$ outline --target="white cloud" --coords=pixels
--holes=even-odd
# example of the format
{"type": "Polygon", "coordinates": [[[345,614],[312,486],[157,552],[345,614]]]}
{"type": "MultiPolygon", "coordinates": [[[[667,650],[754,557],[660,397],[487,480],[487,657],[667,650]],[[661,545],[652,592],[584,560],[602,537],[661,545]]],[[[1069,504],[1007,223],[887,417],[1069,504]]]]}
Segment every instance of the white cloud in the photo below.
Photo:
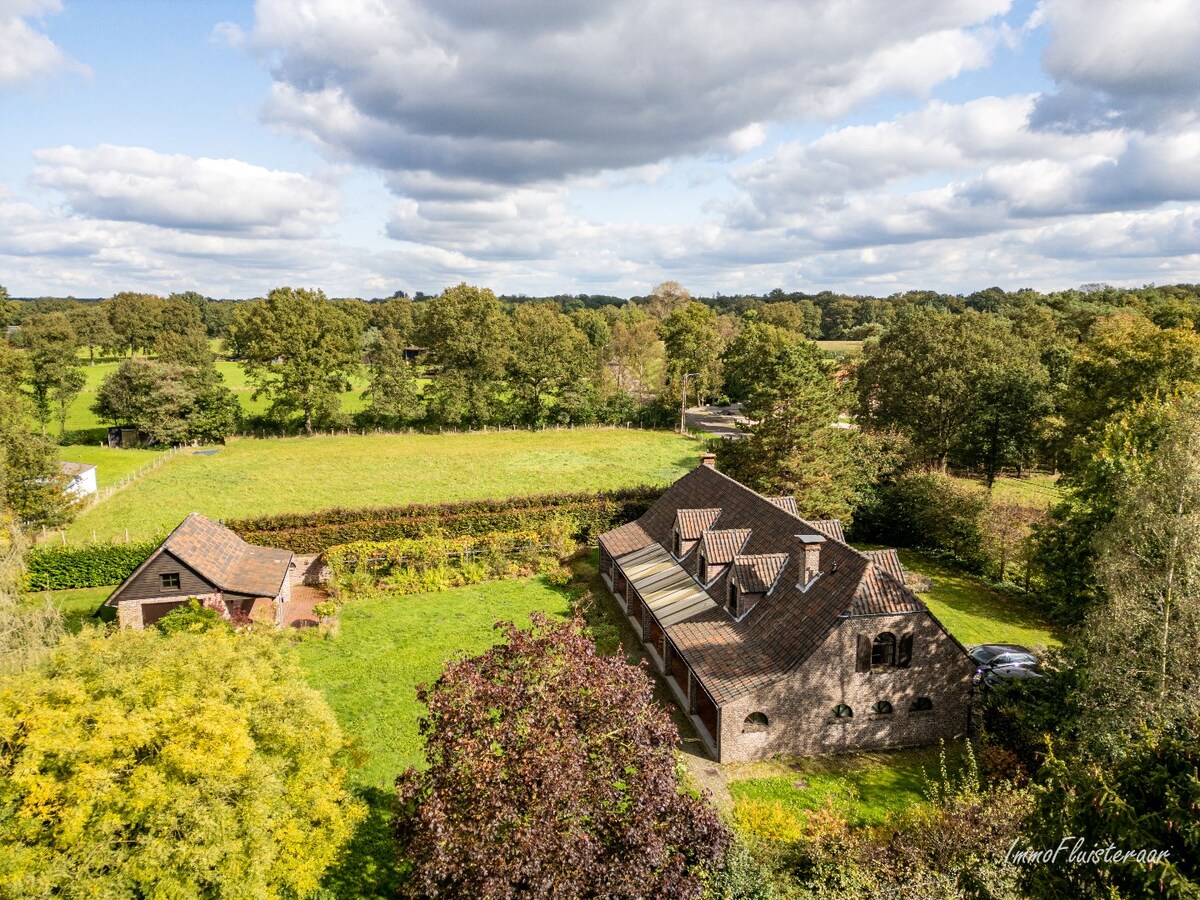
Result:
{"type": "Polygon", "coordinates": [[[253,37],[277,81],[264,112],[267,122],[311,140],[329,154],[397,173],[428,171],[441,178],[521,184],[650,164],[672,157],[716,151],[750,145],[756,123],[836,116],[884,94],[925,94],[945,79],[985,64],[995,37],[983,25],[1007,10],[1010,0],[917,0],[900,6],[887,0],[857,0],[819,5],[767,0],[732,5],[716,0],[611,0],[543,5],[406,0],[308,0],[299,12],[292,0],[262,0],[253,37]]]}
{"type": "Polygon", "coordinates": [[[5,0],[0,5],[0,59],[0,90],[45,75],[71,70],[86,73],[88,68],[71,60],[42,32],[36,29],[28,20],[61,11],[61,0],[5,0]]]}
{"type": "Polygon", "coordinates": [[[194,158],[178,154],[162,154],[145,148],[102,145],[91,149],[60,147],[34,151],[38,164],[32,176],[37,184],[63,193],[74,212],[90,218],[137,222],[190,231],[217,231],[259,233],[283,237],[309,236],[338,220],[338,193],[334,184],[295,173],[268,169],[233,159],[194,158]]]}

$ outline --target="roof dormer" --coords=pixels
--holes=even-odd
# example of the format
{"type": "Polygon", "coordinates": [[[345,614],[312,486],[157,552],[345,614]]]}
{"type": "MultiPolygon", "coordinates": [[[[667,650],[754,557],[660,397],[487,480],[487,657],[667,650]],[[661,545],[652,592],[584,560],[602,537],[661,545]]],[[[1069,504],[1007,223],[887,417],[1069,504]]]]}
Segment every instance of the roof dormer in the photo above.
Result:
{"type": "Polygon", "coordinates": [[[704,532],[701,537],[697,563],[697,579],[706,587],[722,575],[726,568],[747,544],[752,533],[750,529],[729,529],[727,530],[709,530],[704,532]]]}
{"type": "Polygon", "coordinates": [[[722,511],[718,508],[678,510],[672,532],[672,541],[671,552],[677,559],[681,559],[690,553],[699,541],[703,533],[714,523],[722,511]]]}

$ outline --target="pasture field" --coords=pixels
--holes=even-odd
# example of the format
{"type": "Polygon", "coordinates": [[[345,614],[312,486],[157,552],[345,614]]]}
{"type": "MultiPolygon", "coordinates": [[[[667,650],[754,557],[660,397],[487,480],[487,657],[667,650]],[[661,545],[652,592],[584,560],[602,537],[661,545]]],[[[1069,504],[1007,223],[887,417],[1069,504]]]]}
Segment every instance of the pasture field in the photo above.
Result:
{"type": "MultiPolygon", "coordinates": [[[[109,423],[100,422],[90,408],[104,378],[118,368],[120,361],[108,359],[93,366],[84,364],[81,369],[86,377],[85,385],[68,410],[67,431],[94,431],[98,441],[103,435],[97,430],[106,428],[109,423]]],[[[240,362],[220,359],[216,363],[216,369],[222,376],[223,384],[236,394],[243,411],[247,416],[266,412],[269,402],[267,398],[252,399],[253,386],[240,362]]],[[[350,380],[351,390],[341,395],[341,410],[351,414],[363,409],[364,404],[360,395],[366,384],[366,378],[360,375],[350,380]]],[[[54,435],[58,433],[57,421],[53,421],[49,429],[54,435]]]]}
{"type": "MultiPolygon", "coordinates": [[[[1037,473],[1019,478],[1011,476],[999,476],[994,482],[992,492],[993,500],[1005,502],[1032,509],[1045,510],[1059,502],[1062,496],[1058,481],[1058,476],[1042,473],[1037,473]]],[[[984,490],[985,482],[980,478],[973,478],[961,476],[951,476],[955,481],[984,490]]]]}
{"type": "Polygon", "coordinates": [[[430,435],[349,435],[231,440],[227,446],[183,451],[114,496],[83,512],[67,531],[68,540],[83,544],[95,530],[99,541],[123,539],[126,527],[132,540],[152,538],[175,527],[189,512],[196,511],[215,519],[277,513],[315,511],[331,507],[385,506],[408,503],[494,498],[564,491],[588,491],[643,484],[669,484],[697,464],[702,445],[692,439],[660,431],[597,428],[536,432],[520,431],[430,435]]]}
{"type": "Polygon", "coordinates": [[[116,484],[159,458],[160,451],[136,449],[111,449],[107,447],[87,445],[74,445],[61,448],[60,458],[64,461],[96,465],[98,489],[103,489],[116,484]]]}
{"type": "Polygon", "coordinates": [[[116,586],[76,589],[47,592],[35,591],[24,594],[21,602],[30,605],[42,603],[47,596],[61,612],[67,629],[72,633],[78,633],[85,622],[97,622],[92,616],[112,592],[116,586]]]}

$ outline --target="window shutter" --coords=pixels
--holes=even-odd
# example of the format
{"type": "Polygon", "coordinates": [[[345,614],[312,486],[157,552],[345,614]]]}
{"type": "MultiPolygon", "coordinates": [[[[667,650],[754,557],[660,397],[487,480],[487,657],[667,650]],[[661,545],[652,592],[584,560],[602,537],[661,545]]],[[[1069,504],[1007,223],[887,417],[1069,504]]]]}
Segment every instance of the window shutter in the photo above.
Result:
{"type": "Polygon", "coordinates": [[[870,672],[871,660],[872,643],[870,638],[865,635],[859,635],[857,639],[857,647],[856,672],[870,672]]]}
{"type": "Polygon", "coordinates": [[[906,668],[910,666],[912,657],[913,637],[910,633],[902,637],[899,643],[898,649],[897,664],[899,667],[906,668]]]}

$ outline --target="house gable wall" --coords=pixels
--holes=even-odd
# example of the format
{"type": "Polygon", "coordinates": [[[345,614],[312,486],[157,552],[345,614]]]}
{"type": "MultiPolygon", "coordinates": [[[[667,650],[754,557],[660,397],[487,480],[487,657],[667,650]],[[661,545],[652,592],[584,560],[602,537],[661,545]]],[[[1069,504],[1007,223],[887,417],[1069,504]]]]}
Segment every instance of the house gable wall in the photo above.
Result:
{"type": "Polygon", "coordinates": [[[794,673],[751,694],[729,702],[721,708],[721,762],[760,759],[777,754],[810,755],[928,744],[966,732],[974,664],[929,613],[839,619],[821,646],[794,673]],[[857,638],[861,634],[873,638],[883,632],[914,635],[910,667],[856,673],[857,638]],[[753,713],[764,713],[770,722],[765,731],[742,732],[746,718],[753,713]],[[917,697],[930,697],[934,709],[918,713],[909,709],[917,697]],[[853,718],[837,719],[830,712],[841,702],[852,708],[853,718]],[[891,715],[872,714],[872,706],[883,699],[894,707],[891,715]]]}
{"type": "Polygon", "coordinates": [[[119,597],[120,602],[153,598],[183,597],[207,595],[219,591],[218,587],[205,579],[174,556],[166,549],[160,548],[134,576],[124,585],[119,597]],[[179,573],[180,587],[176,589],[163,589],[160,576],[167,573],[179,573]]]}

